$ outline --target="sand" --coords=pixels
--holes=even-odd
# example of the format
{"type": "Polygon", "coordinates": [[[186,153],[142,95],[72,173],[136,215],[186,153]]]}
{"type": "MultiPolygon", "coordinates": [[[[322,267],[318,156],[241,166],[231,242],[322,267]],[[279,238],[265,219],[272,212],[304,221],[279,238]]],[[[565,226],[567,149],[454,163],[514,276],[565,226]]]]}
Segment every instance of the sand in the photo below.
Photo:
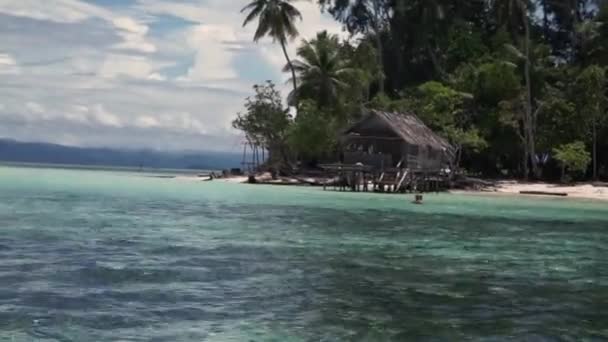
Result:
{"type": "MultiPolygon", "coordinates": [[[[568,193],[567,198],[573,198],[599,200],[608,201],[608,184],[593,184],[587,183],[571,185],[565,185],[537,182],[505,181],[498,181],[495,187],[490,187],[480,191],[451,191],[454,193],[483,193],[508,194],[535,197],[543,197],[538,195],[521,195],[520,191],[535,191],[555,193],[568,193]]],[[[214,182],[235,183],[247,183],[249,177],[245,176],[234,176],[226,178],[218,178],[213,180],[214,182]]],[[[179,176],[175,179],[183,181],[204,181],[209,179],[195,176],[179,176]]],[[[259,181],[271,184],[270,178],[270,174],[264,174],[257,177],[259,181]]],[[[289,184],[291,182],[277,181],[277,184],[289,184]]],[[[294,180],[294,184],[299,182],[294,180]]]]}
{"type": "MultiPolygon", "coordinates": [[[[180,175],[173,178],[178,181],[197,182],[203,182],[210,181],[210,179],[209,177],[201,177],[194,175],[180,175]]],[[[211,181],[217,182],[232,183],[246,183],[249,177],[246,176],[233,176],[226,178],[216,178],[211,181]]]]}
{"type": "MultiPolygon", "coordinates": [[[[585,199],[604,200],[608,201],[608,186],[604,185],[593,185],[588,183],[571,185],[565,185],[536,182],[529,183],[514,181],[499,181],[495,187],[486,189],[483,193],[491,192],[507,194],[520,194],[521,191],[537,191],[555,193],[567,193],[569,198],[578,198],[585,199]]],[[[521,195],[524,196],[537,196],[535,195],[521,195]]]]}
{"type": "Polygon", "coordinates": [[[214,179],[214,181],[229,183],[247,183],[248,179],[248,177],[246,176],[233,176],[226,178],[222,178],[214,179]]]}

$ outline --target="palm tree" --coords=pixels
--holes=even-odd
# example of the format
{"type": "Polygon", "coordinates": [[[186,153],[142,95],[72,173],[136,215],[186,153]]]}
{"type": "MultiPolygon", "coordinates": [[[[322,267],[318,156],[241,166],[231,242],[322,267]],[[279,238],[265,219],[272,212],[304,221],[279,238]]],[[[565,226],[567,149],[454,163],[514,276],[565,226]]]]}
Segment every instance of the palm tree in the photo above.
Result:
{"type": "MultiPolygon", "coordinates": [[[[347,78],[351,76],[354,70],[348,66],[348,61],[343,58],[340,53],[340,47],[338,35],[329,35],[326,30],[317,34],[316,38],[310,41],[303,40],[302,44],[297,50],[297,54],[300,58],[293,61],[292,66],[296,73],[299,81],[299,86],[289,96],[290,100],[303,97],[315,99],[319,107],[335,104],[338,98],[339,92],[348,87],[347,78]]],[[[291,65],[286,65],[283,71],[287,72],[291,65]]]]}
{"type": "Polygon", "coordinates": [[[256,18],[259,18],[257,28],[253,39],[255,43],[265,36],[271,37],[275,42],[279,42],[281,46],[288,65],[291,70],[293,82],[294,92],[297,88],[296,77],[294,68],[286,49],[287,40],[293,40],[299,35],[294,23],[298,18],[302,21],[302,16],[298,9],[290,3],[293,0],[254,0],[242,9],[240,13],[248,12],[243,24],[244,27],[256,18]]]}
{"type": "MultiPolygon", "coordinates": [[[[338,20],[343,23],[346,29],[352,34],[369,34],[373,39],[376,46],[376,54],[377,62],[379,66],[377,75],[378,89],[378,93],[384,93],[386,77],[384,73],[384,52],[383,33],[390,30],[390,22],[392,14],[391,7],[393,6],[390,0],[317,0],[320,5],[329,7],[329,12],[338,20]]],[[[398,1],[394,6],[405,6],[405,1],[398,1]]]]}
{"type": "MultiPolygon", "coordinates": [[[[498,17],[500,23],[510,27],[513,34],[516,35],[519,30],[519,25],[523,26],[524,31],[523,48],[523,52],[512,46],[508,46],[509,50],[519,55],[524,62],[524,71],[525,87],[524,106],[523,125],[526,138],[524,150],[525,148],[526,159],[530,159],[533,173],[536,178],[539,174],[538,164],[536,159],[535,128],[535,114],[533,111],[532,94],[531,73],[532,66],[530,54],[531,46],[531,39],[529,11],[529,4],[528,0],[492,0],[491,4],[498,17]]],[[[527,160],[523,165],[525,172],[525,178],[528,178],[527,165],[527,160]]]]}

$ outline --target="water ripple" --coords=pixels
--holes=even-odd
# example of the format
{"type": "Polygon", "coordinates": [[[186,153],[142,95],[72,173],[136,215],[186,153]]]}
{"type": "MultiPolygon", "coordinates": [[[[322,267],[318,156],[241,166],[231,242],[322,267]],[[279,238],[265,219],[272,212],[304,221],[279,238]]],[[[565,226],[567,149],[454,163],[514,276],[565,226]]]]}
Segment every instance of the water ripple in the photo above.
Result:
{"type": "Polygon", "coordinates": [[[8,187],[0,195],[0,341],[307,341],[496,340],[608,339],[605,323],[608,280],[608,215],[599,209],[560,202],[509,202],[505,199],[429,198],[426,207],[405,207],[398,197],[362,197],[308,190],[221,185],[182,185],[159,179],[131,178],[127,184],[117,175],[95,184],[96,176],[74,186],[80,172],[33,188],[8,187]]]}

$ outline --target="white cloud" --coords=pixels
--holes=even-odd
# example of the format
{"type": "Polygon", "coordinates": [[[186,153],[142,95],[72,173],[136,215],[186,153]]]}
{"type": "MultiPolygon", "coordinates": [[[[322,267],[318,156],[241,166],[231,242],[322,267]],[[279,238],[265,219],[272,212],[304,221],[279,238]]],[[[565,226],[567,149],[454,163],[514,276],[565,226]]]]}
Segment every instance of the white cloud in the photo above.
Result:
{"type": "Polygon", "coordinates": [[[92,116],[97,122],[105,126],[116,127],[122,127],[122,123],[119,117],[116,115],[107,111],[102,104],[97,104],[91,109],[92,116]]]}
{"type": "Polygon", "coordinates": [[[147,79],[155,81],[165,81],[166,79],[166,77],[158,73],[153,73],[149,75],[148,75],[147,79]]]}
{"type": "Polygon", "coordinates": [[[13,57],[7,54],[0,53],[0,74],[19,74],[20,71],[18,66],[17,63],[13,57]]]}
{"type": "Polygon", "coordinates": [[[113,12],[103,7],[94,5],[83,1],[75,0],[55,0],[51,1],[29,0],[2,0],[0,3],[0,13],[16,16],[61,23],[75,24],[89,19],[96,18],[101,19],[110,23],[115,27],[117,36],[122,37],[123,41],[115,45],[116,49],[132,50],[145,53],[151,53],[156,51],[156,47],[146,40],[146,35],[149,29],[146,25],[141,23],[130,17],[121,15],[113,12]]]}
{"type": "Polygon", "coordinates": [[[42,114],[45,112],[45,108],[41,104],[34,102],[27,102],[25,106],[28,111],[34,114],[42,114]]]}
{"type": "Polygon", "coordinates": [[[145,25],[138,22],[128,17],[121,17],[113,19],[113,24],[118,28],[127,32],[135,34],[144,35],[148,32],[149,28],[145,25]]]}
{"type": "Polygon", "coordinates": [[[21,17],[26,17],[39,20],[45,20],[62,23],[74,23],[82,21],[92,17],[106,18],[111,17],[111,12],[100,7],[89,4],[85,2],[74,0],[55,0],[51,1],[29,0],[2,0],[0,3],[0,13],[4,13],[9,15],[21,17]]]}
{"type": "Polygon", "coordinates": [[[233,65],[233,54],[227,53],[222,42],[236,40],[235,34],[224,27],[211,25],[200,25],[190,30],[187,35],[187,41],[191,48],[196,51],[196,57],[193,65],[188,71],[187,78],[191,80],[198,81],[221,79],[228,79],[237,77],[237,73],[233,65]]]}
{"type": "Polygon", "coordinates": [[[33,123],[40,120],[48,120],[52,119],[52,114],[48,113],[45,107],[39,103],[32,101],[28,101],[30,102],[25,103],[24,107],[25,107],[23,118],[26,122],[33,123]]]}
{"type": "MultiPolygon", "coordinates": [[[[90,0],[0,0],[0,12],[5,20],[0,23],[0,100],[0,135],[25,140],[41,140],[78,145],[92,145],[194,149],[199,148],[228,150],[239,146],[239,133],[233,130],[230,124],[236,113],[241,110],[244,97],[250,94],[252,83],[272,79],[282,90],[288,75],[279,73],[285,61],[280,47],[266,38],[258,44],[252,42],[255,23],[242,29],[243,15],[239,12],[248,0],[140,0],[104,7],[104,1],[90,0]],[[180,22],[173,17],[189,21],[180,22]]],[[[320,28],[340,33],[340,26],[321,13],[313,2],[297,1],[295,5],[302,11],[305,20],[297,25],[303,38],[311,38],[320,28]]],[[[290,55],[294,57],[299,40],[288,45],[290,55]]]]}
{"type": "Polygon", "coordinates": [[[194,115],[188,112],[170,112],[168,113],[164,113],[153,115],[145,115],[139,116],[131,123],[136,127],[144,129],[159,128],[175,132],[190,133],[203,135],[209,133],[206,129],[201,119],[194,115]]]}
{"type": "Polygon", "coordinates": [[[155,45],[146,41],[146,36],[149,30],[148,26],[134,20],[134,19],[127,17],[119,17],[112,20],[114,26],[118,29],[118,33],[123,39],[123,41],[115,46],[116,48],[120,49],[133,50],[145,53],[153,53],[157,50],[155,45]]]}
{"type": "MultiPolygon", "coordinates": [[[[171,15],[199,24],[180,33],[188,43],[188,47],[196,52],[195,62],[188,72],[186,79],[196,81],[231,78],[239,76],[233,64],[235,56],[239,53],[239,49],[250,48],[258,49],[265,60],[259,61],[250,61],[254,63],[269,63],[280,71],[285,63],[285,59],[280,47],[272,42],[271,38],[265,38],[258,44],[251,42],[258,22],[254,22],[243,28],[243,15],[239,11],[249,2],[243,1],[210,0],[203,3],[194,2],[182,3],[177,3],[167,0],[139,0],[138,8],[150,15],[171,15]]],[[[303,38],[309,39],[314,37],[318,31],[325,30],[346,37],[346,33],[342,32],[341,25],[328,16],[321,13],[315,2],[300,1],[294,3],[302,14],[304,21],[297,23],[300,34],[300,38],[288,45],[288,53],[294,58],[299,40],[303,38]]],[[[281,85],[289,76],[285,76],[282,80],[273,80],[281,85]]]]}
{"type": "Polygon", "coordinates": [[[142,128],[153,128],[161,126],[160,122],[154,117],[152,116],[140,116],[136,118],[135,123],[136,126],[142,128]]]}
{"type": "Polygon", "coordinates": [[[153,71],[153,66],[145,57],[137,56],[114,54],[109,54],[100,69],[100,75],[103,77],[129,76],[135,78],[147,78],[153,71]]]}
{"type": "MultiPolygon", "coordinates": [[[[79,124],[86,125],[90,124],[89,117],[88,119],[89,108],[85,106],[81,105],[73,105],[71,109],[66,110],[64,113],[64,118],[69,121],[79,124]]],[[[72,140],[74,139],[72,136],[72,140]]]]}

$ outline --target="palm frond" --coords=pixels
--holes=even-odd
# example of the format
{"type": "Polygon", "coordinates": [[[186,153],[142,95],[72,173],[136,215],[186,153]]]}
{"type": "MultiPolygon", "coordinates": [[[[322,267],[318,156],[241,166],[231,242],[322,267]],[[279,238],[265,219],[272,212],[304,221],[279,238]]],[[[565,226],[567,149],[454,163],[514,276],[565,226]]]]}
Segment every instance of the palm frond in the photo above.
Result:
{"type": "Polygon", "coordinates": [[[515,57],[521,60],[525,60],[526,58],[526,57],[518,48],[511,44],[504,44],[504,46],[507,52],[508,52],[515,57]]]}
{"type": "Polygon", "coordinates": [[[264,9],[265,4],[267,0],[255,0],[242,8],[241,13],[249,12],[246,17],[243,23],[244,27],[260,15],[264,9]]]}
{"type": "Polygon", "coordinates": [[[256,42],[258,41],[269,33],[272,29],[272,24],[270,14],[266,11],[264,11],[260,14],[258,26],[255,33],[254,32],[254,36],[253,40],[256,42]]]}

